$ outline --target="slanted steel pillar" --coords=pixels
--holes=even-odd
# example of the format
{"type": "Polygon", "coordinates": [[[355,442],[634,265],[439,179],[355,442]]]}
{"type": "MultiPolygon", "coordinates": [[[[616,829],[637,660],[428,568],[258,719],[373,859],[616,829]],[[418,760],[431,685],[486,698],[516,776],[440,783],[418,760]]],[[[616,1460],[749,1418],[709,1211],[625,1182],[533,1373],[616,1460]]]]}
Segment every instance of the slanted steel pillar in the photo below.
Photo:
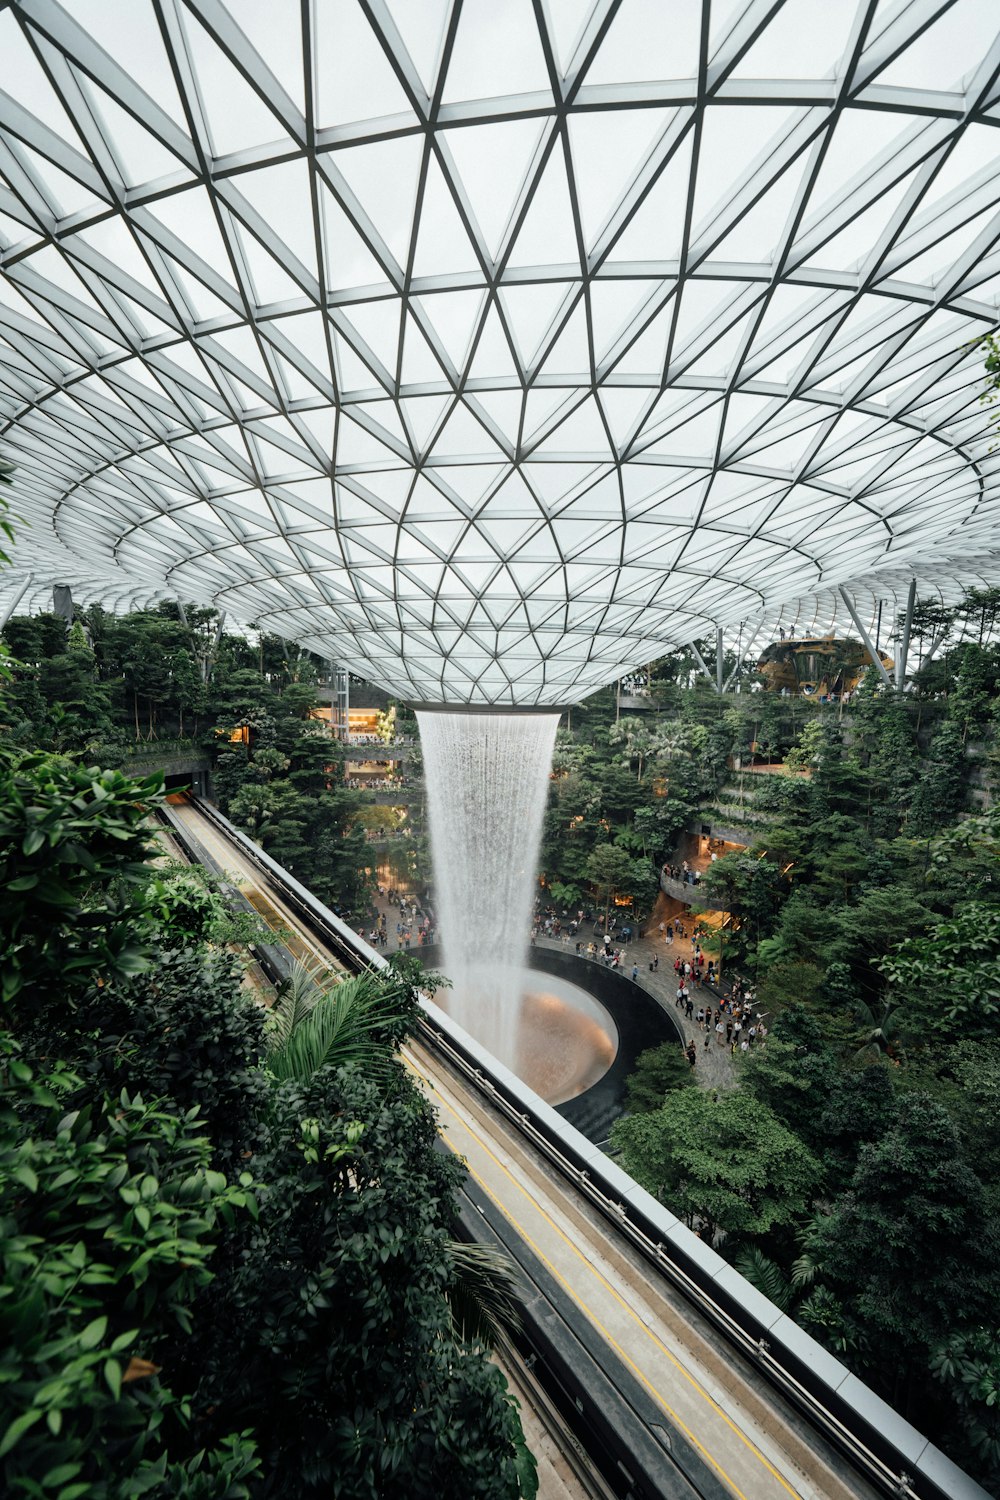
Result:
{"type": "Polygon", "coordinates": [[[736,664],[723,685],[724,692],[741,676],[744,657],[749,653],[762,628],[763,622],[759,622],[745,647],[740,647],[736,664]]]}
{"type": "Polygon", "coordinates": [[[723,632],[720,627],[716,633],[716,692],[721,695],[723,691],[724,645],[723,632]]]}
{"type": "Polygon", "coordinates": [[[879,654],[873,645],[869,635],[858,615],[853,602],[849,597],[844,588],[840,585],[838,592],[848,610],[872,661],[886,686],[892,688],[892,682],[879,654]]]}
{"type": "Polygon", "coordinates": [[[912,579],[909,586],[900,642],[894,674],[896,690],[901,692],[905,685],[907,660],[909,647],[916,590],[916,580],[912,579]]]}
{"type": "Polygon", "coordinates": [[[714,683],[714,677],[707,665],[697,646],[694,642],[690,642],[689,645],[699,667],[709,681],[714,683]]]}
{"type": "Polygon", "coordinates": [[[11,601],[0,614],[0,631],[4,628],[16,610],[32,582],[32,576],[29,572],[21,586],[12,597],[11,601]]]}

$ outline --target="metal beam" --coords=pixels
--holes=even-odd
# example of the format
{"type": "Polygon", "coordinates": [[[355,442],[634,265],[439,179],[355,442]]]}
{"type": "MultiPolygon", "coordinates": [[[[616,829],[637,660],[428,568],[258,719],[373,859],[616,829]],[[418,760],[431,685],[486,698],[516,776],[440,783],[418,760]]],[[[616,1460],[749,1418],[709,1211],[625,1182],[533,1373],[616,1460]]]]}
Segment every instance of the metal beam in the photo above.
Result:
{"type": "Polygon", "coordinates": [[[700,668],[708,680],[714,683],[714,676],[708,667],[696,644],[691,641],[690,648],[700,668]]]}
{"type": "Polygon", "coordinates": [[[912,578],[908,590],[906,607],[904,615],[901,639],[894,672],[895,684],[898,691],[902,691],[905,685],[907,661],[916,591],[916,580],[912,578]]]}
{"type": "Polygon", "coordinates": [[[716,691],[720,696],[723,691],[724,649],[724,641],[722,628],[718,628],[716,634],[716,691]]]}
{"type": "Polygon", "coordinates": [[[764,622],[760,620],[745,646],[740,647],[736,664],[723,685],[723,693],[727,690],[734,681],[741,675],[744,658],[749,652],[761,631],[764,622]]]}
{"type": "Polygon", "coordinates": [[[5,607],[0,615],[0,631],[4,628],[14,613],[31,584],[33,575],[29,573],[9,604],[5,607]]]}
{"type": "Polygon", "coordinates": [[[872,661],[886,686],[891,688],[892,682],[881,658],[873,645],[867,630],[859,618],[853,602],[849,597],[844,588],[840,585],[838,592],[849,612],[853,622],[860,635],[872,661]]]}

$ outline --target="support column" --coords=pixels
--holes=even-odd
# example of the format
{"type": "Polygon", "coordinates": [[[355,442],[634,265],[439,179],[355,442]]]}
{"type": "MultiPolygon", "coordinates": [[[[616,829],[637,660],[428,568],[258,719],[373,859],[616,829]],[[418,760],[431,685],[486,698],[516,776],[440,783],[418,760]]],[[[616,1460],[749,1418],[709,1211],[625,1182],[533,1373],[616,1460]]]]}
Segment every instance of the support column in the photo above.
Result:
{"type": "Polygon", "coordinates": [[[723,631],[719,627],[716,632],[716,691],[720,696],[723,691],[724,647],[723,631]]]}
{"type": "Polygon", "coordinates": [[[9,603],[0,614],[0,631],[4,628],[17,609],[32,582],[32,576],[29,572],[20,588],[16,592],[9,603]]]}
{"type": "Polygon", "coordinates": [[[759,622],[745,647],[741,647],[736,665],[731,672],[723,685],[724,692],[741,676],[744,657],[748,654],[761,630],[764,622],[759,622]]]}
{"type": "Polygon", "coordinates": [[[902,692],[905,685],[907,660],[909,647],[916,590],[916,580],[912,579],[909,586],[900,642],[898,650],[894,674],[896,690],[902,692]]]}
{"type": "Polygon", "coordinates": [[[346,741],[349,736],[349,673],[347,667],[339,663],[332,663],[332,684],[334,691],[331,714],[335,735],[346,741]]]}
{"type": "Polygon", "coordinates": [[[699,667],[709,681],[714,683],[714,676],[707,665],[695,642],[690,642],[689,645],[699,667]]]}
{"type": "Polygon", "coordinates": [[[854,604],[842,586],[839,586],[838,592],[843,602],[847,608],[868,652],[870,659],[887,687],[892,687],[892,682],[882,661],[857,613],[854,604]]]}

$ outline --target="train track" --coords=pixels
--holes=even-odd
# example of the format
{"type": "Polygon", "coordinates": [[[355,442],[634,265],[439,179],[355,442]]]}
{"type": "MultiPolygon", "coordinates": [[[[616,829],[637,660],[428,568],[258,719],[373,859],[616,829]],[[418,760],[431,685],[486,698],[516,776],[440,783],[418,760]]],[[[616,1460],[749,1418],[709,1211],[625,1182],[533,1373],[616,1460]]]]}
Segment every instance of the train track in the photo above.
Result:
{"type": "MultiPolygon", "coordinates": [[[[910,1456],[893,1448],[868,1420],[858,1435],[831,1401],[831,1410],[775,1357],[759,1326],[774,1334],[777,1311],[700,1244],[689,1263],[669,1242],[668,1216],[593,1148],[574,1160],[569,1128],[543,1105],[528,1111],[522,1087],[428,1006],[423,1032],[405,1048],[405,1062],[420,1076],[438,1112],[443,1138],[466,1161],[469,1175],[461,1212],[465,1234],[504,1247],[520,1268],[525,1287],[525,1334],[518,1347],[533,1368],[522,1377],[546,1393],[531,1411],[568,1459],[586,1455],[575,1493],[643,1500],[710,1500],[735,1495],[738,1500],[863,1500],[881,1493],[913,1500],[986,1500],[985,1493],[944,1460],[944,1485],[904,1469],[904,1460],[937,1453],[926,1442],[910,1456]],[[698,1282],[709,1267],[715,1298],[698,1282]]],[[[206,804],[170,809],[174,834],[192,855],[230,873],[261,914],[296,935],[304,953],[346,972],[384,961],[206,804]]],[[[870,1398],[872,1416],[898,1419],[820,1349],[820,1356],[870,1398]]]]}

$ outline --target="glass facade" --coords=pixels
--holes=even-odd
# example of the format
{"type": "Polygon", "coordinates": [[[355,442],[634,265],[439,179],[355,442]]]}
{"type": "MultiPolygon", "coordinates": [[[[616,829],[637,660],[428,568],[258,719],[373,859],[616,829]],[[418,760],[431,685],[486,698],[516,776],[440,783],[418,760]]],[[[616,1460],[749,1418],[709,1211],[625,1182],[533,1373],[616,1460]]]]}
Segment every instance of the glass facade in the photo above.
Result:
{"type": "Polygon", "coordinates": [[[294,638],[404,696],[427,701],[539,705],[570,702],[675,644],[715,628],[783,621],[799,631],[829,622],[843,585],[869,614],[917,578],[922,594],[1000,578],[995,444],[975,340],[996,326],[1000,276],[1000,11],[992,0],[316,0],[16,0],[0,13],[0,450],[18,464],[18,575],[116,605],[180,596],[294,638]]]}

